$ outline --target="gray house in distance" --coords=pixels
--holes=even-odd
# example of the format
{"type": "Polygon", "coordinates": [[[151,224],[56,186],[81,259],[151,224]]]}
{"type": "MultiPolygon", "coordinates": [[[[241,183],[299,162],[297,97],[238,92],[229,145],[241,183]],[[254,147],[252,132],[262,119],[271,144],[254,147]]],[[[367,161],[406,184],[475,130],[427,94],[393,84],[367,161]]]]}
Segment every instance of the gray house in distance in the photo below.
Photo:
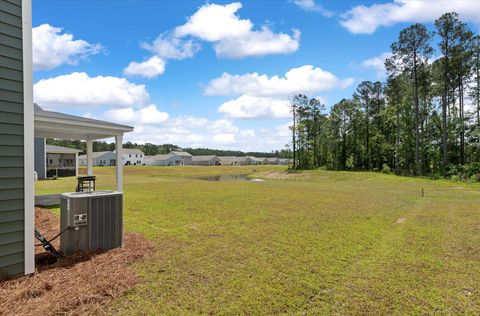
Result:
{"type": "Polygon", "coordinates": [[[270,165],[278,165],[279,163],[279,158],[264,158],[263,160],[263,164],[270,165]]]}
{"type": "Polygon", "coordinates": [[[174,154],[181,158],[182,162],[180,165],[192,165],[192,155],[187,152],[179,151],[173,151],[168,154],[174,154]]]}
{"type": "Polygon", "coordinates": [[[73,176],[77,176],[78,172],[78,155],[81,151],[81,150],[70,148],[51,145],[45,145],[45,138],[35,138],[35,155],[34,160],[35,170],[37,173],[38,179],[43,179],[54,176],[58,177],[73,176]]]}
{"type": "MultiPolygon", "coordinates": [[[[101,152],[93,152],[93,166],[115,166],[116,164],[116,153],[109,151],[103,151],[101,152]]],[[[88,161],[87,160],[87,155],[80,155],[78,159],[80,167],[81,166],[87,166],[88,161]]]]}
{"type": "Polygon", "coordinates": [[[242,162],[238,157],[232,156],[219,156],[220,164],[225,166],[226,165],[231,165],[229,166],[237,165],[241,165],[242,163],[242,162]]]}
{"type": "Polygon", "coordinates": [[[60,177],[77,176],[78,172],[78,154],[82,151],[77,149],[51,145],[46,145],[46,171],[47,177],[51,177],[55,176],[60,177]]]}
{"type": "Polygon", "coordinates": [[[217,156],[213,155],[207,155],[205,156],[192,156],[192,163],[193,165],[210,166],[220,165],[220,160],[217,156]]]}
{"type": "Polygon", "coordinates": [[[179,166],[184,164],[184,162],[181,157],[173,153],[168,153],[170,154],[159,155],[149,156],[145,156],[145,164],[151,166],[179,166]]]}

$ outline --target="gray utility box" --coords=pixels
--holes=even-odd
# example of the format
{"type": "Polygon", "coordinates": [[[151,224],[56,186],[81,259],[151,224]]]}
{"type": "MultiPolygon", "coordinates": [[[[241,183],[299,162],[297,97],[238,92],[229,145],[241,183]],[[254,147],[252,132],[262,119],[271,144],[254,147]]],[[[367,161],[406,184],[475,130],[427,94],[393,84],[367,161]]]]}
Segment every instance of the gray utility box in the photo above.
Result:
{"type": "Polygon", "coordinates": [[[61,197],[61,212],[60,217],[61,225],[60,248],[64,255],[68,255],[78,251],[89,251],[106,250],[121,247],[123,239],[123,193],[114,191],[94,191],[92,192],[86,192],[64,193],[61,197]]]}

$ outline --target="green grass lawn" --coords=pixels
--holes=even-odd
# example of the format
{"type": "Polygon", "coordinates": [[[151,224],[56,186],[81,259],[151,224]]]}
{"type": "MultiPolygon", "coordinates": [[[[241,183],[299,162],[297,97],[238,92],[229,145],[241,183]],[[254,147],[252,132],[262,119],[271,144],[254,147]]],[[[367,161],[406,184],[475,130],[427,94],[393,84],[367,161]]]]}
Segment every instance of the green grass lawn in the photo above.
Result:
{"type": "MultiPolygon", "coordinates": [[[[382,174],[311,171],[290,175],[285,179],[268,178],[270,171],[280,172],[286,168],[267,166],[255,167],[256,173],[267,177],[265,182],[208,182],[193,177],[213,174],[252,173],[252,167],[125,167],[125,230],[139,232],[155,243],[156,253],[148,260],[134,267],[142,281],[126,295],[114,301],[107,312],[114,314],[247,314],[251,315],[268,314],[480,314],[480,186],[400,177],[382,174]]],[[[37,182],[37,194],[72,191],[75,186],[75,178],[37,182]]],[[[99,189],[114,189],[114,168],[95,168],[99,189]]]]}

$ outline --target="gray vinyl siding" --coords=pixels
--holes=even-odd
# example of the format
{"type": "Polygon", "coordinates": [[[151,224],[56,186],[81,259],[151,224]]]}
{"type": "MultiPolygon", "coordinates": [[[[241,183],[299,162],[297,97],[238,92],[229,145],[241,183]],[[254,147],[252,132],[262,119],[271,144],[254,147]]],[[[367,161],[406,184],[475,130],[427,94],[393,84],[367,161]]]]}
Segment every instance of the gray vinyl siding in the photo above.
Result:
{"type": "Polygon", "coordinates": [[[43,138],[35,138],[34,143],[34,168],[37,173],[38,177],[38,179],[44,179],[46,178],[45,161],[46,163],[45,143],[45,139],[43,138]]]}
{"type": "Polygon", "coordinates": [[[24,153],[23,80],[21,0],[0,0],[0,273],[10,275],[24,273],[24,153]]]}

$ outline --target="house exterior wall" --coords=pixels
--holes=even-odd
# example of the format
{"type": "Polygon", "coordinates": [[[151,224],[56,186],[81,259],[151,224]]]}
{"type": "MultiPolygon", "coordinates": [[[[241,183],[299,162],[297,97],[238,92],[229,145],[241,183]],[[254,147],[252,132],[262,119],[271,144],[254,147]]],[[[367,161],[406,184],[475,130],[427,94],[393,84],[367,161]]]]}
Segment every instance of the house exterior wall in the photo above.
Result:
{"type": "MultiPolygon", "coordinates": [[[[25,158],[25,137],[26,133],[25,118],[32,113],[25,114],[23,58],[22,0],[0,0],[0,134],[0,273],[10,275],[30,272],[26,265],[25,250],[30,242],[25,243],[25,225],[26,215],[25,206],[28,201],[24,197],[30,192],[30,188],[25,186],[25,162],[29,160],[25,158]]],[[[33,181],[33,167],[32,169],[32,183],[33,181]]]]}
{"type": "Polygon", "coordinates": [[[220,159],[216,157],[213,157],[213,158],[206,160],[192,160],[192,165],[205,166],[211,166],[220,165],[220,159]]]}
{"type": "Polygon", "coordinates": [[[43,138],[35,138],[34,143],[34,167],[39,179],[45,179],[46,177],[46,161],[45,156],[46,158],[45,145],[45,139],[43,138]]]}
{"type": "MultiPolygon", "coordinates": [[[[113,152],[108,152],[98,157],[94,157],[92,161],[93,161],[93,166],[115,166],[116,164],[116,154],[113,152]]],[[[82,166],[87,166],[87,157],[84,155],[80,156],[79,155],[78,162],[81,167],[82,166]]]]}
{"type": "Polygon", "coordinates": [[[162,159],[157,159],[155,156],[149,157],[145,160],[146,165],[155,166],[178,166],[183,164],[182,158],[176,155],[170,155],[172,156],[162,159]]]}
{"type": "Polygon", "coordinates": [[[193,161],[192,163],[192,157],[190,156],[181,156],[180,159],[181,157],[182,163],[180,164],[187,165],[192,165],[193,161]]]}
{"type": "Polygon", "coordinates": [[[123,159],[124,165],[142,165],[145,163],[144,159],[144,155],[143,153],[139,154],[133,153],[123,153],[123,159]]]}
{"type": "Polygon", "coordinates": [[[116,164],[116,154],[113,152],[109,152],[105,154],[94,158],[93,161],[93,165],[96,166],[115,166],[116,164]]]}
{"type": "Polygon", "coordinates": [[[192,157],[189,153],[177,151],[172,151],[168,154],[172,154],[175,155],[181,159],[181,162],[178,164],[176,165],[192,165],[192,157]]]}

